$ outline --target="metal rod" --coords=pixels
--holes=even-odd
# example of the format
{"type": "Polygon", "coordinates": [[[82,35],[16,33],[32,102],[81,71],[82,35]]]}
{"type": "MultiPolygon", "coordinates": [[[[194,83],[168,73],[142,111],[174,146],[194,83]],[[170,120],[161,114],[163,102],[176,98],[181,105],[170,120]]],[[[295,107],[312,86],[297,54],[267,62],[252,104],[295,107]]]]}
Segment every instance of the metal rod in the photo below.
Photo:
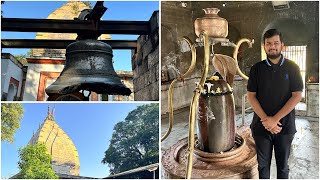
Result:
{"type": "Polygon", "coordinates": [[[237,54],[238,56],[238,51],[242,43],[247,42],[250,48],[251,47],[252,47],[253,42],[254,44],[254,40],[252,40],[250,41],[249,39],[245,38],[241,39],[240,39],[235,47],[233,55],[234,60],[235,59],[237,66],[237,72],[243,79],[247,80],[249,79],[248,76],[247,76],[243,73],[239,67],[238,63],[237,54]]]}
{"type": "Polygon", "coordinates": [[[245,101],[246,95],[245,93],[242,97],[242,126],[243,126],[245,122],[244,123],[245,119],[245,101]]]}
{"type": "MultiPolygon", "coordinates": [[[[67,46],[73,42],[75,42],[75,40],[57,40],[37,39],[39,40],[31,39],[2,39],[1,42],[1,47],[4,48],[38,48],[59,49],[66,49],[67,46]]],[[[135,40],[98,40],[109,44],[112,48],[113,49],[136,49],[137,47],[137,41],[135,40]]]]}
{"type": "Polygon", "coordinates": [[[187,158],[187,167],[186,178],[190,180],[192,173],[192,169],[193,155],[195,140],[195,126],[196,106],[198,102],[200,94],[202,90],[208,73],[209,65],[209,58],[210,52],[208,36],[206,32],[202,32],[199,37],[202,37],[204,44],[204,70],[202,74],[202,76],[199,83],[194,92],[190,108],[189,121],[189,137],[188,141],[187,158]]]}
{"type": "Polygon", "coordinates": [[[102,34],[128,34],[143,35],[150,34],[151,28],[149,21],[99,21],[99,26],[97,27],[93,25],[93,20],[69,20],[47,19],[38,19],[16,18],[1,18],[1,31],[31,32],[41,32],[64,33],[85,33],[89,31],[96,31],[102,34]]]}
{"type": "Polygon", "coordinates": [[[248,94],[244,94],[242,97],[242,127],[245,123],[245,112],[251,109],[253,108],[251,107],[245,108],[247,97],[246,99],[247,95],[248,94]]]}
{"type": "Polygon", "coordinates": [[[192,44],[191,40],[189,38],[185,37],[183,37],[183,40],[185,40],[189,46],[191,50],[192,55],[191,62],[190,66],[186,73],[181,76],[177,78],[172,81],[169,87],[168,94],[168,103],[169,121],[169,127],[167,131],[163,137],[161,138],[161,142],[167,138],[171,132],[172,129],[174,116],[173,115],[173,104],[172,100],[173,94],[173,90],[175,82],[179,81],[183,81],[187,76],[189,76],[194,69],[196,62],[196,51],[195,44],[192,44]]]}

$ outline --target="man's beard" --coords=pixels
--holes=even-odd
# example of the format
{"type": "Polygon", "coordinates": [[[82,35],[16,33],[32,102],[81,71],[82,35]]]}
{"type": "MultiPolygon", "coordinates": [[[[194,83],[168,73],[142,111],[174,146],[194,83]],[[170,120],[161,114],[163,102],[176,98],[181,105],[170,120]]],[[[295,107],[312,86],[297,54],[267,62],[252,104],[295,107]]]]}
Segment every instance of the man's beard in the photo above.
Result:
{"type": "Polygon", "coordinates": [[[267,54],[267,58],[270,59],[275,59],[281,56],[281,52],[275,54],[271,54],[265,53],[267,54]]]}

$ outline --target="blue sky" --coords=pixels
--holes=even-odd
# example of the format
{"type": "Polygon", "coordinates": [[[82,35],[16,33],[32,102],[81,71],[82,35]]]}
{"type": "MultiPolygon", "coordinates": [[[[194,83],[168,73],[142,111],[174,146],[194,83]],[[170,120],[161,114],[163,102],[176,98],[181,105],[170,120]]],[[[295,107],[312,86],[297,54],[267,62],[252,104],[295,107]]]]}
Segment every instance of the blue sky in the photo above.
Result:
{"type": "MultiPolygon", "coordinates": [[[[57,103],[55,111],[55,121],[73,141],[78,151],[80,160],[80,176],[96,177],[100,178],[109,176],[109,170],[108,166],[101,163],[101,162],[108,147],[112,136],[113,128],[116,123],[124,120],[129,112],[137,108],[139,106],[144,104],[140,103],[61,103],[57,103]]],[[[49,104],[45,103],[24,103],[23,105],[25,112],[21,124],[21,128],[15,133],[15,142],[11,144],[4,142],[1,143],[1,178],[8,178],[18,173],[18,168],[17,163],[19,159],[18,156],[18,149],[23,146],[27,145],[33,134],[38,129],[39,125],[43,122],[47,115],[47,109],[49,104]]],[[[53,104],[50,104],[52,109],[53,104]]]]}
{"type": "MultiPolygon", "coordinates": [[[[103,5],[109,9],[105,13],[102,18],[104,20],[117,20],[140,21],[148,21],[154,11],[159,10],[159,1],[121,1],[117,2],[113,1],[106,1],[103,5]]],[[[3,14],[4,18],[34,18],[43,19],[48,17],[50,13],[54,12],[58,8],[67,2],[65,1],[6,1],[1,7],[3,14]]],[[[131,71],[131,50],[114,50],[114,58],[113,56],[115,70],[124,70],[131,71]]],[[[35,39],[36,33],[12,32],[1,32],[1,38],[6,39],[35,39]]],[[[112,40],[136,40],[139,35],[115,35],[111,34],[112,40]]],[[[3,52],[7,52],[16,55],[28,53],[29,49],[3,49],[3,52]]],[[[91,1],[92,5],[94,5],[96,1],[91,1]]]]}

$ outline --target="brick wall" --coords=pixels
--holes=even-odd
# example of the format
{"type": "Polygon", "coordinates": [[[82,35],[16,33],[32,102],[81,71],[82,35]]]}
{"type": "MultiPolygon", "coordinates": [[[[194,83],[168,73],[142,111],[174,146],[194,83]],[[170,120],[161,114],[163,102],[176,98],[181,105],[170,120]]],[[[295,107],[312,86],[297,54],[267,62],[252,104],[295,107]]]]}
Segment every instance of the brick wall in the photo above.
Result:
{"type": "Polygon", "coordinates": [[[132,50],[132,67],[133,73],[134,95],[134,101],[154,101],[159,100],[159,12],[155,11],[150,19],[151,31],[150,35],[142,35],[138,37],[137,41],[138,45],[137,50],[132,50]]]}

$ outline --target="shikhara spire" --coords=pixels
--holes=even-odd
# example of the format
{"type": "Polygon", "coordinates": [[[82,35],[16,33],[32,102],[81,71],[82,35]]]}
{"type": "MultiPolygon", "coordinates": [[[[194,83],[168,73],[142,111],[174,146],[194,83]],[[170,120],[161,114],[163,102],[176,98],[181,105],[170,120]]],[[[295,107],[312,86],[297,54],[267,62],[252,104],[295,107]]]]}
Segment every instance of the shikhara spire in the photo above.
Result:
{"type": "Polygon", "coordinates": [[[76,147],[71,139],[57,123],[54,119],[55,105],[50,112],[50,107],[48,104],[47,116],[44,121],[39,127],[37,131],[33,133],[32,137],[29,142],[29,144],[34,144],[40,142],[45,144],[47,148],[48,152],[52,157],[52,165],[55,173],[68,175],[72,175],[79,176],[80,172],[80,165],[79,156],[76,147]]]}
{"type": "Polygon", "coordinates": [[[52,120],[54,120],[55,104],[51,112],[50,114],[50,105],[48,105],[47,118],[47,119],[52,120]]]}

